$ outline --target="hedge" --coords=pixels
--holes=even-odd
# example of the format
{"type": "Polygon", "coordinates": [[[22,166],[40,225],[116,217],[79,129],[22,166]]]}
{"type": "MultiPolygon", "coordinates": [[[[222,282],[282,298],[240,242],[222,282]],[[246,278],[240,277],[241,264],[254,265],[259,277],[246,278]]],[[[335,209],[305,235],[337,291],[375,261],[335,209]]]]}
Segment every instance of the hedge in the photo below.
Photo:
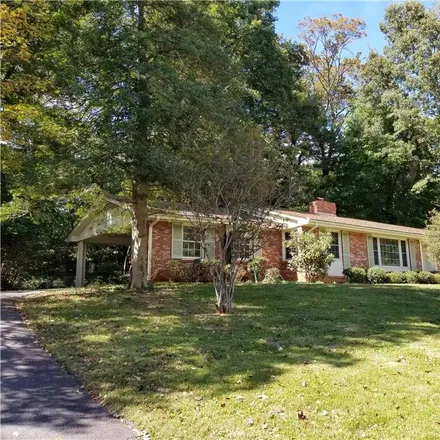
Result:
{"type": "Polygon", "coordinates": [[[352,267],[343,271],[349,283],[362,283],[381,284],[385,283],[402,284],[440,284],[440,273],[433,273],[425,271],[387,272],[381,268],[377,267],[370,267],[368,270],[362,267],[352,267]]]}

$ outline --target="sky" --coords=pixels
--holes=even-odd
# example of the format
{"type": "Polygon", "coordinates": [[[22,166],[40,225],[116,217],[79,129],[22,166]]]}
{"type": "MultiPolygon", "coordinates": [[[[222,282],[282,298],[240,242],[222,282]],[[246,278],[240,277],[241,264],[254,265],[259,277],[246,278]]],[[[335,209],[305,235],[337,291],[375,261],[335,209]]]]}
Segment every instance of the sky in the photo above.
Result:
{"type": "MultiPolygon", "coordinates": [[[[370,49],[374,49],[381,53],[386,42],[379,28],[379,24],[383,21],[384,13],[387,6],[393,2],[389,1],[371,0],[358,1],[348,0],[342,1],[320,0],[322,1],[286,0],[282,0],[276,12],[276,16],[278,20],[276,24],[276,29],[278,33],[283,35],[287,39],[297,39],[297,23],[306,17],[317,18],[325,15],[329,17],[335,13],[340,13],[345,16],[352,18],[362,18],[366,23],[366,27],[367,37],[357,41],[351,45],[351,52],[361,52],[363,57],[367,56],[370,49]]],[[[432,5],[432,1],[423,2],[427,8],[432,5]]]]}

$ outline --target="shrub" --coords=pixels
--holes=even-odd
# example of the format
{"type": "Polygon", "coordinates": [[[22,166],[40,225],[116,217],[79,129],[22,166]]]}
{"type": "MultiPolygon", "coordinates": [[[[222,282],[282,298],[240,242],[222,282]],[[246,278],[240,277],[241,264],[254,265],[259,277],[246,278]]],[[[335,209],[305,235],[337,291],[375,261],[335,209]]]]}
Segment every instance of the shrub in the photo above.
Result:
{"type": "Polygon", "coordinates": [[[328,269],[335,257],[330,252],[332,241],[332,237],[330,233],[320,233],[318,237],[312,232],[306,232],[304,233],[295,233],[291,240],[287,241],[285,245],[291,249],[292,257],[289,261],[289,268],[293,270],[299,270],[304,271],[307,280],[314,282],[327,275],[328,269]]]}
{"type": "Polygon", "coordinates": [[[185,262],[178,260],[173,260],[168,262],[165,268],[166,277],[171,281],[192,283],[190,282],[206,282],[210,281],[211,274],[209,262],[197,259],[190,262],[185,262]]]}
{"type": "Polygon", "coordinates": [[[29,290],[46,289],[50,287],[49,282],[49,280],[41,278],[33,277],[22,282],[21,287],[25,290],[29,290]]]}
{"type": "Polygon", "coordinates": [[[368,269],[367,273],[368,281],[373,284],[380,284],[385,283],[389,281],[388,275],[384,269],[377,267],[372,267],[368,269]]]}
{"type": "Polygon", "coordinates": [[[237,269],[236,280],[238,282],[252,282],[252,275],[248,270],[248,268],[246,264],[239,264],[237,269]]]}
{"type": "Polygon", "coordinates": [[[416,282],[420,284],[434,284],[434,277],[432,273],[427,271],[421,271],[417,273],[416,282]]]}
{"type": "Polygon", "coordinates": [[[211,280],[211,276],[210,265],[208,261],[198,259],[187,265],[187,271],[186,276],[187,282],[207,282],[211,280]]]}
{"type": "Polygon", "coordinates": [[[249,261],[247,265],[247,269],[251,272],[253,276],[254,282],[258,282],[258,280],[264,276],[265,267],[267,262],[266,258],[260,257],[254,257],[249,261]]]}
{"type": "Polygon", "coordinates": [[[366,269],[362,267],[353,267],[344,270],[343,273],[346,276],[349,283],[366,283],[368,282],[367,273],[366,269]]]}
{"type": "Polygon", "coordinates": [[[65,281],[64,281],[60,279],[54,279],[52,282],[52,288],[62,288],[66,286],[65,281]]]}
{"type": "Polygon", "coordinates": [[[433,275],[433,284],[440,284],[440,273],[431,274],[433,275]]]}
{"type": "Polygon", "coordinates": [[[264,278],[262,282],[266,284],[276,284],[281,283],[284,281],[282,277],[278,268],[270,268],[266,270],[264,278]]]}
{"type": "Polygon", "coordinates": [[[170,281],[183,282],[187,281],[187,264],[179,260],[171,260],[166,264],[165,271],[170,281]]]}
{"type": "Polygon", "coordinates": [[[405,272],[405,276],[408,284],[414,284],[418,282],[417,272],[413,271],[409,271],[405,272]]]}
{"type": "Polygon", "coordinates": [[[403,272],[389,272],[388,275],[390,284],[391,283],[396,284],[400,284],[407,283],[407,279],[405,273],[403,272]]]}

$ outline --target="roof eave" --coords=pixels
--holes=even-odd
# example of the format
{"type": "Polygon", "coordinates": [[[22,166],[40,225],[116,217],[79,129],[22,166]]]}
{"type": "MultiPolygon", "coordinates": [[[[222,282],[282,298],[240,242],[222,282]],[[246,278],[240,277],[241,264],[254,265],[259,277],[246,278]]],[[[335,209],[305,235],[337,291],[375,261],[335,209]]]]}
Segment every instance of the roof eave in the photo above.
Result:
{"type": "Polygon", "coordinates": [[[283,214],[284,217],[289,218],[295,219],[295,221],[301,222],[301,225],[304,226],[331,227],[336,229],[340,229],[345,231],[356,232],[375,233],[384,235],[401,236],[409,237],[414,238],[420,238],[424,236],[424,231],[420,229],[420,232],[412,231],[398,231],[390,229],[382,228],[369,227],[357,225],[346,224],[339,222],[333,222],[328,219],[314,219],[316,218],[294,216],[294,215],[283,214]]]}

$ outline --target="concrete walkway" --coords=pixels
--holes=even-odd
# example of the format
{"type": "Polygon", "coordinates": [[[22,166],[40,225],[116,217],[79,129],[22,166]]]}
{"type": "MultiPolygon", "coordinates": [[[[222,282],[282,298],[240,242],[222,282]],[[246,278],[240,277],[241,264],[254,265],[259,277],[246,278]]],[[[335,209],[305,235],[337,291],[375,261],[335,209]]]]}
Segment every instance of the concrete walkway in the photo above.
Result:
{"type": "Polygon", "coordinates": [[[22,321],[14,306],[16,299],[32,292],[1,292],[1,440],[130,440],[136,438],[130,427],[110,415],[87,395],[81,393],[77,382],[71,375],[62,370],[58,364],[38,345],[22,321]]]}

